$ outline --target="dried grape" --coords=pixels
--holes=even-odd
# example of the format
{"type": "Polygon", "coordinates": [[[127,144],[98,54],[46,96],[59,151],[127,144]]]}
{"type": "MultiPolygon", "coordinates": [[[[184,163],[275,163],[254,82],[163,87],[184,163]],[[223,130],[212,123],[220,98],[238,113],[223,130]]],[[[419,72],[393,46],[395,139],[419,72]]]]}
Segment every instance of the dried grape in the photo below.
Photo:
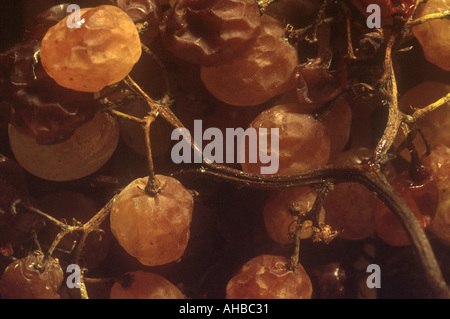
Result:
{"type": "Polygon", "coordinates": [[[232,60],[214,67],[201,67],[201,79],[210,93],[220,100],[231,105],[245,106],[262,104],[274,97],[287,92],[295,87],[294,68],[299,64],[297,49],[284,39],[284,28],[278,20],[269,16],[263,16],[261,20],[263,29],[261,33],[250,47],[240,55],[232,60]]]}
{"type": "Polygon", "coordinates": [[[250,46],[261,31],[260,12],[254,0],[178,0],[173,7],[165,12],[161,25],[161,37],[166,47],[176,56],[184,60],[207,67],[215,66],[235,58],[250,46]]]}
{"type": "Polygon", "coordinates": [[[20,90],[11,98],[10,103],[11,113],[10,122],[18,132],[25,134],[36,139],[38,144],[53,144],[65,141],[72,136],[74,132],[77,128],[91,120],[95,114],[95,103],[93,93],[77,92],[57,85],[50,77],[36,82],[32,85],[20,90]]]}
{"type": "Polygon", "coordinates": [[[3,299],[61,299],[58,290],[62,283],[64,274],[60,265],[50,256],[44,267],[40,266],[44,258],[43,255],[31,255],[17,260],[8,265],[3,274],[0,281],[0,292],[3,299]]]}
{"type": "Polygon", "coordinates": [[[288,260],[282,256],[266,255],[260,255],[250,260],[243,265],[239,271],[228,283],[226,290],[226,299],[310,299],[312,294],[312,284],[310,278],[300,263],[295,270],[289,270],[287,267],[288,260]]]}
{"type": "MultiPolygon", "coordinates": [[[[263,133],[257,138],[267,138],[269,151],[271,148],[271,128],[279,128],[279,149],[278,153],[279,163],[279,170],[274,174],[281,175],[297,174],[315,168],[326,165],[329,159],[330,153],[330,138],[324,124],[316,120],[312,115],[299,113],[299,107],[297,103],[274,106],[263,112],[252,121],[250,127],[257,129],[264,128],[268,129],[267,137],[263,133]]],[[[252,173],[260,174],[263,165],[259,160],[255,163],[250,162],[247,154],[246,161],[241,164],[243,170],[252,173]]],[[[262,153],[266,150],[258,150],[262,153]]]]}
{"type": "Polygon", "coordinates": [[[32,174],[40,178],[53,181],[65,181],[78,179],[90,175],[102,167],[110,158],[114,152],[117,146],[119,138],[119,127],[116,119],[105,113],[97,113],[92,120],[78,128],[74,134],[67,140],[61,143],[50,145],[41,145],[37,143],[35,139],[19,132],[11,125],[9,125],[9,138],[12,150],[16,159],[23,168],[32,174]]]}
{"type": "Polygon", "coordinates": [[[117,195],[113,204],[110,217],[111,231],[121,246],[132,256],[136,257],[142,264],[150,266],[167,264],[182,257],[187,245],[190,235],[190,224],[192,219],[193,201],[191,193],[177,180],[168,176],[156,175],[156,179],[161,190],[154,198],[144,191],[149,177],[135,179],[117,195]]]}
{"type": "Polygon", "coordinates": [[[117,7],[108,5],[104,5],[93,8],[85,8],[80,11],[80,28],[69,28],[67,24],[67,18],[62,20],[57,24],[49,29],[43,39],[40,54],[42,64],[49,75],[60,85],[73,90],[87,92],[98,92],[107,86],[121,81],[131,70],[141,55],[141,45],[139,35],[131,18],[123,11],[117,7]]]}

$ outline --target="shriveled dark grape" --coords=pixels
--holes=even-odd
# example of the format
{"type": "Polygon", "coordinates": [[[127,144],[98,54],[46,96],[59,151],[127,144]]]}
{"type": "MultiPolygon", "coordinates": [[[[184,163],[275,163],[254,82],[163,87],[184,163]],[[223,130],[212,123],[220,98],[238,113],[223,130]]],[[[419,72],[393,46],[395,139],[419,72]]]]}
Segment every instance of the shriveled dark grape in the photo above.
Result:
{"type": "Polygon", "coordinates": [[[340,66],[335,70],[331,69],[333,56],[331,50],[324,50],[322,54],[318,57],[301,64],[296,67],[295,73],[297,84],[297,91],[299,102],[304,103],[314,104],[319,106],[326,102],[330,101],[337,97],[342,90],[346,82],[346,71],[344,67],[340,66]]]}
{"type": "Polygon", "coordinates": [[[184,60],[207,67],[218,65],[236,57],[249,47],[261,31],[260,14],[255,1],[251,0],[180,0],[175,3],[174,7],[165,12],[161,25],[161,37],[166,47],[175,55],[184,60]]]}
{"type": "Polygon", "coordinates": [[[61,299],[58,290],[62,283],[64,274],[60,265],[51,256],[43,266],[42,263],[44,255],[30,255],[17,260],[8,265],[3,274],[0,281],[0,291],[2,299],[61,299]]]}
{"type": "Polygon", "coordinates": [[[146,30],[140,37],[143,38],[147,41],[152,39],[159,35],[159,27],[160,21],[162,17],[162,12],[160,4],[155,0],[111,0],[111,2],[126,12],[135,23],[139,22],[143,23],[143,22],[147,23],[146,30]]]}
{"type": "Polygon", "coordinates": [[[0,96],[5,97],[10,96],[22,88],[29,86],[37,79],[42,78],[47,76],[41,64],[40,64],[38,56],[41,45],[39,41],[35,40],[28,40],[19,43],[4,52],[0,54],[0,96]]]}
{"type": "Polygon", "coordinates": [[[96,110],[94,96],[92,93],[74,91],[60,86],[52,79],[48,77],[18,91],[10,100],[11,115],[10,122],[18,131],[31,137],[36,139],[37,143],[46,145],[58,143],[65,141],[72,136],[76,129],[90,120],[94,117],[96,110]]]}

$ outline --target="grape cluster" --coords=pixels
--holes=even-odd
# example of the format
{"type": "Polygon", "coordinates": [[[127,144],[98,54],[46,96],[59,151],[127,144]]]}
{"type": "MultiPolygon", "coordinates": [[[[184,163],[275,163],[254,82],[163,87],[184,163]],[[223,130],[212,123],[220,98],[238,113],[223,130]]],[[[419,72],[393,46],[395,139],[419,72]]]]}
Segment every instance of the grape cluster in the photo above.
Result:
{"type": "Polygon", "coordinates": [[[380,263],[389,284],[375,292],[381,296],[429,296],[423,282],[440,275],[433,266],[427,244],[439,250],[439,264],[448,279],[447,255],[450,244],[450,141],[448,133],[450,102],[448,1],[284,0],[111,0],[90,2],[71,16],[66,3],[43,8],[14,45],[0,53],[0,291],[2,299],[64,299],[87,298],[132,299],[286,299],[361,298],[366,287],[366,265],[380,263]],[[175,163],[172,157],[174,128],[187,128],[196,140],[189,145],[199,154],[197,137],[218,147],[211,151],[215,158],[233,151],[233,162],[175,163]],[[374,30],[366,27],[368,4],[381,6],[382,28],[374,30]],[[64,282],[66,269],[74,264],[80,267],[80,287],[74,288],[64,282]],[[229,129],[256,130],[256,140],[247,135],[227,146],[229,129]],[[421,279],[411,265],[418,252],[427,272],[421,279]],[[222,142],[205,134],[208,128],[224,133],[222,142]],[[266,171],[268,157],[276,160],[276,171],[266,171]],[[406,283],[392,275],[401,273],[412,278],[406,283]],[[419,72],[411,65],[421,62],[419,72]]]}

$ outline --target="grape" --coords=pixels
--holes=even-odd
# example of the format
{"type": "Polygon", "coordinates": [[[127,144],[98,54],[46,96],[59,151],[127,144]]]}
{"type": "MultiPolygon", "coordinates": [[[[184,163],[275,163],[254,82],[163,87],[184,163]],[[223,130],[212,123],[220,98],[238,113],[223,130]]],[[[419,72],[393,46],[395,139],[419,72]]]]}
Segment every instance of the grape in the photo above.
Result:
{"type": "Polygon", "coordinates": [[[312,284],[310,279],[303,266],[299,264],[295,270],[289,270],[286,266],[287,260],[284,256],[266,255],[259,255],[245,263],[236,275],[230,279],[226,288],[226,299],[310,299],[312,294],[312,284]]]}
{"type": "Polygon", "coordinates": [[[156,179],[162,190],[154,197],[150,196],[144,191],[149,177],[135,179],[117,195],[111,209],[110,223],[112,232],[119,243],[130,255],[136,257],[142,264],[150,266],[167,264],[178,259],[183,255],[189,239],[190,233],[189,229],[192,217],[193,201],[191,193],[177,180],[168,176],[156,175],[156,179]]]}
{"type": "MultiPolygon", "coordinates": [[[[369,237],[375,233],[374,215],[374,208],[376,204],[376,196],[363,185],[359,183],[341,183],[335,185],[333,189],[328,193],[323,204],[326,212],[326,224],[330,225],[332,229],[339,230],[344,230],[337,236],[347,240],[359,240],[369,237]]],[[[357,148],[341,153],[332,164],[361,164],[363,160],[369,159],[372,154],[372,150],[364,148],[357,148]]]]}
{"type": "MultiPolygon", "coordinates": [[[[450,40],[448,36],[450,29],[450,21],[447,19],[437,19],[439,20],[434,20],[412,27],[412,31],[413,33],[420,43],[423,49],[425,57],[428,61],[447,71],[450,71],[450,40]]],[[[450,1],[446,0],[428,0],[427,2],[420,5],[416,11],[414,18],[417,19],[429,14],[440,13],[450,10],[450,1]]]]}
{"type": "Polygon", "coordinates": [[[77,91],[90,92],[98,92],[107,86],[121,81],[131,70],[141,55],[141,45],[139,35],[133,22],[127,14],[115,6],[104,5],[94,8],[87,8],[80,11],[80,28],[68,28],[67,19],[63,19],[57,24],[49,29],[43,39],[40,54],[42,64],[49,75],[60,85],[77,91]]]}
{"type": "Polygon", "coordinates": [[[161,20],[162,16],[162,11],[158,1],[154,0],[111,0],[114,4],[120,8],[129,15],[133,22],[144,22],[148,23],[147,30],[141,37],[148,41],[155,38],[159,35],[159,24],[161,20]]]}
{"type": "Polygon", "coordinates": [[[11,113],[10,122],[18,132],[25,134],[36,139],[37,144],[53,144],[65,141],[72,136],[75,130],[79,127],[92,119],[95,113],[95,103],[93,93],[78,92],[62,87],[55,83],[51,78],[47,78],[37,81],[32,85],[18,91],[11,99],[11,113]]]}
{"type": "Polygon", "coordinates": [[[331,69],[332,57],[332,53],[330,49],[326,49],[317,58],[311,59],[307,62],[298,65],[295,69],[296,86],[299,102],[320,105],[336,98],[342,90],[346,82],[346,70],[340,64],[336,70],[331,69]]]}
{"type": "Polygon", "coordinates": [[[215,66],[233,59],[239,55],[252,44],[261,31],[260,12],[254,0],[178,0],[173,7],[165,12],[161,25],[161,37],[166,47],[176,56],[187,61],[207,67],[215,66]]]}
{"type": "Polygon", "coordinates": [[[6,97],[11,96],[16,93],[20,89],[32,84],[36,80],[47,76],[42,66],[36,56],[38,55],[41,45],[39,41],[35,40],[28,40],[19,43],[4,52],[0,54],[0,97],[6,97]]]}
{"type": "Polygon", "coordinates": [[[16,200],[22,200],[26,202],[29,197],[29,192],[26,179],[25,172],[19,164],[13,160],[4,156],[5,155],[0,154],[0,227],[13,221],[15,217],[15,212],[11,209],[16,200]]]}
{"type": "Polygon", "coordinates": [[[26,170],[32,174],[40,178],[52,181],[66,181],[78,179],[89,175],[93,173],[103,166],[110,158],[116,149],[119,137],[119,127],[116,119],[111,117],[105,113],[97,113],[92,120],[78,128],[76,131],[67,141],[52,145],[41,145],[37,143],[35,139],[19,132],[11,125],[9,125],[9,137],[11,148],[19,164],[26,170]]]}
{"type": "MultiPolygon", "coordinates": [[[[410,207],[422,228],[427,229],[436,213],[438,202],[438,189],[435,182],[431,177],[419,182],[413,182],[409,176],[409,172],[406,171],[394,177],[390,182],[394,188],[406,202],[410,207]]],[[[381,239],[392,246],[407,246],[411,244],[407,234],[400,220],[379,200],[374,210],[376,232],[381,239]]]]}
{"type": "Polygon", "coordinates": [[[340,154],[345,148],[349,140],[351,131],[352,123],[352,109],[346,98],[337,98],[332,105],[331,109],[328,113],[324,115],[324,118],[322,122],[326,128],[330,139],[330,161],[340,154]]]}
{"type": "Polygon", "coordinates": [[[262,104],[274,97],[289,91],[295,87],[294,69],[299,62],[297,50],[284,39],[284,28],[278,20],[269,16],[261,17],[262,31],[253,44],[244,52],[230,61],[214,67],[201,67],[201,79],[210,93],[220,100],[231,105],[245,106],[262,104]]]}
{"type": "MultiPolygon", "coordinates": [[[[438,100],[450,92],[450,85],[444,83],[427,81],[419,84],[407,91],[399,100],[399,109],[408,114],[412,114],[415,109],[422,108],[438,100]]],[[[426,139],[431,145],[441,144],[450,147],[450,102],[445,103],[447,104],[442,105],[437,109],[427,114],[417,121],[417,125],[424,135],[426,139]]],[[[421,136],[418,133],[414,140],[414,145],[417,150],[419,155],[423,155],[426,151],[426,146],[421,136]]],[[[400,131],[396,139],[395,145],[399,146],[404,137],[400,131]]],[[[410,158],[409,152],[405,150],[400,155],[407,159],[410,158]]]]}
{"type": "MultiPolygon", "coordinates": [[[[270,141],[271,136],[270,128],[279,128],[279,169],[276,175],[282,175],[297,174],[315,168],[326,165],[330,155],[330,139],[324,124],[314,119],[312,115],[306,114],[298,113],[298,103],[275,106],[263,112],[253,120],[250,126],[256,129],[264,128],[268,129],[267,138],[269,151],[271,147],[270,141]]],[[[245,162],[240,165],[245,172],[260,174],[261,162],[251,163],[247,157],[245,162]]]]}
{"type": "Polygon", "coordinates": [[[24,38],[28,39],[32,39],[41,41],[47,32],[49,28],[53,26],[63,19],[68,15],[67,9],[69,5],[67,2],[63,4],[55,5],[40,13],[36,17],[36,24],[25,30],[24,38]]]}
{"type": "MultiPolygon", "coordinates": [[[[78,192],[64,191],[59,191],[50,193],[38,199],[38,206],[41,210],[50,215],[58,220],[66,222],[69,225],[76,225],[75,220],[80,223],[87,223],[100,209],[99,204],[92,199],[78,192]]],[[[107,254],[111,238],[107,232],[101,234],[92,232],[88,236],[84,247],[81,253],[78,263],[89,269],[97,267],[103,260],[107,254]]],[[[49,222],[40,233],[38,238],[40,243],[49,247],[61,230],[61,228],[49,222]]],[[[74,247],[74,243],[78,241],[81,237],[79,233],[69,233],[58,243],[58,248],[71,252],[74,247]]],[[[56,255],[57,251],[54,255],[62,259],[66,256],[62,255],[56,255]]],[[[101,229],[104,230],[107,225],[101,225],[101,229]]]]}
{"type": "Polygon", "coordinates": [[[124,279],[124,283],[119,282],[115,282],[110,291],[110,299],[184,299],[184,296],[178,288],[165,278],[157,274],[141,271],[135,271],[124,274],[130,278],[124,279]]]}
{"type": "Polygon", "coordinates": [[[17,260],[8,265],[3,274],[0,281],[0,292],[3,299],[60,299],[58,292],[62,282],[64,275],[60,265],[50,256],[44,267],[40,266],[44,257],[43,255],[31,255],[17,260]]]}
{"type": "MultiPolygon", "coordinates": [[[[295,204],[296,209],[300,209],[301,214],[305,214],[311,210],[317,196],[316,191],[308,187],[301,187],[287,190],[283,190],[275,192],[269,197],[264,208],[263,212],[265,227],[268,233],[273,240],[282,244],[286,244],[294,242],[294,238],[290,233],[295,232],[296,222],[299,218],[294,215],[290,208],[292,204],[295,204]]],[[[309,238],[313,235],[311,226],[308,228],[302,230],[301,238],[309,238]]],[[[325,216],[325,210],[322,209],[320,214],[321,218],[325,216]]]]}

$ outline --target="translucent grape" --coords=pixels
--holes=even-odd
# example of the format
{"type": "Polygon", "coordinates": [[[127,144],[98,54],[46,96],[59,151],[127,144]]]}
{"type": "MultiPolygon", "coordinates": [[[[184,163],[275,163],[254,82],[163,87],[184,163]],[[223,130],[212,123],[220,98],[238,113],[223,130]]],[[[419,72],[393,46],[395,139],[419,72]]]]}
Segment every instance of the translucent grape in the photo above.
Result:
{"type": "MultiPolygon", "coordinates": [[[[313,115],[298,113],[299,107],[297,103],[275,106],[263,112],[257,117],[253,121],[249,126],[257,129],[264,128],[268,129],[267,137],[269,150],[271,149],[270,141],[271,137],[270,128],[279,128],[279,169],[277,175],[297,174],[311,169],[326,165],[329,159],[330,153],[330,138],[324,124],[314,119],[313,115]]],[[[259,174],[263,165],[260,161],[252,164],[247,157],[246,162],[241,164],[243,170],[247,172],[259,174]]],[[[262,139],[266,137],[261,134],[262,139]]]]}
{"type": "Polygon", "coordinates": [[[254,0],[178,0],[173,7],[165,12],[161,27],[161,37],[166,47],[176,56],[187,61],[209,67],[215,66],[235,58],[251,45],[261,31],[260,12],[254,0]]]}
{"type": "Polygon", "coordinates": [[[310,299],[312,294],[312,283],[303,266],[299,264],[295,271],[286,268],[287,260],[284,256],[264,255],[260,255],[246,262],[239,271],[228,283],[226,290],[226,299],[310,299]]]}
{"type": "Polygon", "coordinates": [[[60,265],[51,256],[43,268],[39,265],[42,263],[44,256],[42,255],[37,256],[33,255],[28,256],[17,260],[8,265],[3,274],[0,281],[0,292],[3,299],[60,299],[58,292],[62,282],[64,274],[60,265]]]}
{"type": "Polygon", "coordinates": [[[247,50],[237,57],[230,61],[214,67],[201,67],[201,78],[207,89],[218,99],[226,103],[239,106],[257,105],[265,102],[276,96],[284,93],[294,88],[295,86],[294,70],[298,63],[298,54],[296,48],[284,40],[284,28],[278,20],[268,16],[265,16],[261,18],[263,28],[261,33],[253,44],[247,50]]]}
{"type": "Polygon", "coordinates": [[[157,274],[141,271],[135,271],[124,274],[129,278],[125,279],[123,283],[119,282],[115,282],[110,291],[110,299],[184,299],[184,296],[178,288],[165,278],[157,274]]]}
{"type": "Polygon", "coordinates": [[[115,6],[104,5],[94,8],[88,8],[80,10],[80,27],[68,28],[67,17],[49,29],[43,39],[40,54],[42,64],[49,75],[60,85],[77,91],[92,92],[98,92],[107,86],[121,81],[131,70],[141,55],[141,44],[138,32],[131,18],[122,10],[115,6]]]}
{"type": "MultiPolygon", "coordinates": [[[[450,71],[450,40],[449,36],[450,30],[450,21],[447,19],[437,19],[412,27],[412,31],[420,43],[423,49],[425,57],[428,61],[447,71],[450,71]]],[[[430,0],[418,6],[414,18],[417,19],[429,14],[440,13],[450,10],[450,0],[430,0]]]]}
{"type": "Polygon", "coordinates": [[[115,201],[111,209],[110,223],[112,232],[119,243],[130,255],[136,257],[142,264],[150,266],[167,264],[182,257],[187,245],[190,235],[190,225],[192,217],[193,201],[191,193],[179,182],[173,178],[157,174],[156,178],[162,190],[154,197],[150,196],[144,191],[149,177],[139,178],[133,181],[116,196],[115,201]]]}
{"type": "MultiPolygon", "coordinates": [[[[291,232],[295,232],[296,222],[298,219],[291,210],[291,204],[295,205],[296,210],[304,214],[310,211],[318,194],[314,190],[308,187],[302,187],[286,190],[278,191],[272,194],[268,199],[264,208],[263,212],[265,227],[268,233],[273,240],[279,243],[284,244],[292,243],[294,239],[291,232]]],[[[301,238],[309,238],[312,236],[313,232],[311,227],[302,230],[301,238]]],[[[322,209],[321,213],[322,221],[325,213],[326,212],[322,209]]]]}
{"type": "Polygon", "coordinates": [[[92,120],[77,129],[75,133],[66,141],[58,144],[50,145],[41,145],[37,143],[35,139],[19,132],[11,125],[9,125],[9,138],[11,147],[16,159],[23,168],[32,174],[43,179],[54,181],[65,181],[78,179],[90,175],[99,169],[110,159],[116,148],[119,137],[119,127],[116,119],[111,117],[105,113],[97,113],[92,120]]]}

